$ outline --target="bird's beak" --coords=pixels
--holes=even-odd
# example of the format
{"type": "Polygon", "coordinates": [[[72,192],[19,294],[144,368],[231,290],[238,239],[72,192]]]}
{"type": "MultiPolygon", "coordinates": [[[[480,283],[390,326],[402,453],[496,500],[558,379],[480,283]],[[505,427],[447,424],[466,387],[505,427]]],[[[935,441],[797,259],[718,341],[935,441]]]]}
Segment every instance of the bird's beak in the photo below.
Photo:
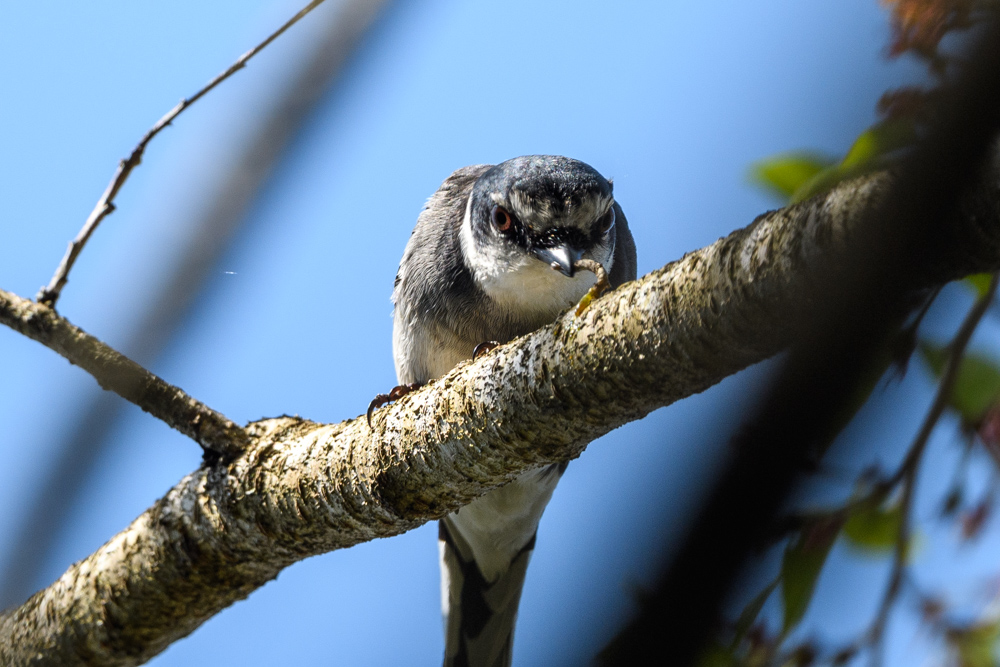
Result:
{"type": "Polygon", "coordinates": [[[575,272],[573,264],[583,256],[583,251],[566,244],[556,246],[547,248],[536,248],[532,251],[542,261],[550,265],[553,270],[557,270],[569,277],[573,277],[575,272]]]}

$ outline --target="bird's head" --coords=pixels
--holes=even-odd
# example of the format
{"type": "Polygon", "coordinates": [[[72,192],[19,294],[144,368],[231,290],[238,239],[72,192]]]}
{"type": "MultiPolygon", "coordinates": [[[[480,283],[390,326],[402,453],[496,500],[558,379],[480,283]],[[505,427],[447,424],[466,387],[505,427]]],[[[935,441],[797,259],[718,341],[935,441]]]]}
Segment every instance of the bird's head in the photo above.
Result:
{"type": "Polygon", "coordinates": [[[573,263],[582,258],[597,260],[610,270],[615,246],[615,205],[610,182],[586,163],[559,156],[526,156],[512,159],[490,168],[475,183],[468,203],[462,231],[462,248],[466,262],[481,287],[493,298],[512,306],[561,310],[579,299],[594,282],[593,274],[576,272],[573,263]]]}

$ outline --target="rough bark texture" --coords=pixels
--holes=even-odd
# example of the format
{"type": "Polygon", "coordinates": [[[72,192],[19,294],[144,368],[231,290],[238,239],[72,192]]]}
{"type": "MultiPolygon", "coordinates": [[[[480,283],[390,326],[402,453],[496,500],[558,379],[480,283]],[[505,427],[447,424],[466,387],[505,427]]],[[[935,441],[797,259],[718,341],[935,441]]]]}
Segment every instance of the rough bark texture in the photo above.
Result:
{"type": "MultiPolygon", "coordinates": [[[[138,665],[301,558],[400,533],[447,514],[531,467],[575,458],[595,438],[657,408],[703,390],[747,366],[770,357],[788,344],[792,323],[800,314],[825,306],[811,300],[811,285],[850,256],[861,211],[884,195],[890,177],[884,174],[848,182],[825,196],[762,216],[748,226],[596,301],[578,318],[570,312],[548,327],[513,342],[377,412],[371,431],[362,419],[326,426],[287,416],[248,425],[251,445],[236,461],[198,469],[94,555],[72,566],[58,581],[0,619],[0,663],[138,665]]],[[[925,288],[975,272],[1000,270],[1000,195],[994,178],[967,197],[962,214],[914,289],[925,288]]]]}

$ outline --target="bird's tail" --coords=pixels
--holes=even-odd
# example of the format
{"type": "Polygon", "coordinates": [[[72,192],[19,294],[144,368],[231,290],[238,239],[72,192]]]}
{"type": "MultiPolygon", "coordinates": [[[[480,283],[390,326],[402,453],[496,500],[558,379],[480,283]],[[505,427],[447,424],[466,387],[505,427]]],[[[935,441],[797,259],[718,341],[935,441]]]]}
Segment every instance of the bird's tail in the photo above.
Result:
{"type": "Polygon", "coordinates": [[[439,530],[442,582],[442,607],[445,625],[445,667],[508,667],[511,663],[514,630],[518,607],[529,561],[534,547],[539,521],[555,487],[565,468],[565,464],[556,464],[528,472],[506,485],[490,492],[441,520],[439,530]]]}
{"type": "Polygon", "coordinates": [[[519,602],[529,560],[535,544],[534,535],[516,555],[508,568],[493,581],[487,581],[473,557],[471,548],[447,517],[439,522],[439,544],[442,568],[442,605],[445,612],[445,651],[444,666],[449,667],[507,667],[511,664],[514,630],[519,602]]]}

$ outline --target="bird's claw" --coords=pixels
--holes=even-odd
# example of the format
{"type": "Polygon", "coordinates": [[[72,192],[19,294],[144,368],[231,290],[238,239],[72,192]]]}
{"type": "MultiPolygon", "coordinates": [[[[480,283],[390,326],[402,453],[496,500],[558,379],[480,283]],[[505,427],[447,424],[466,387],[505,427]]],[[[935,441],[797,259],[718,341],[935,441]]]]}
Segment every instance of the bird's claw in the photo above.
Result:
{"type": "Polygon", "coordinates": [[[424,383],[414,383],[405,385],[399,385],[390,390],[389,394],[380,394],[376,395],[369,405],[366,414],[368,426],[371,427],[371,421],[374,410],[390,402],[397,400],[423,386],[424,383]]]}
{"type": "Polygon", "coordinates": [[[377,408],[391,401],[389,394],[382,394],[377,394],[370,403],[367,410],[366,415],[368,425],[371,429],[371,422],[373,411],[377,408]]]}
{"type": "Polygon", "coordinates": [[[481,356],[497,348],[501,344],[496,341],[483,341],[474,348],[472,355],[472,360],[475,361],[481,356]]]}

